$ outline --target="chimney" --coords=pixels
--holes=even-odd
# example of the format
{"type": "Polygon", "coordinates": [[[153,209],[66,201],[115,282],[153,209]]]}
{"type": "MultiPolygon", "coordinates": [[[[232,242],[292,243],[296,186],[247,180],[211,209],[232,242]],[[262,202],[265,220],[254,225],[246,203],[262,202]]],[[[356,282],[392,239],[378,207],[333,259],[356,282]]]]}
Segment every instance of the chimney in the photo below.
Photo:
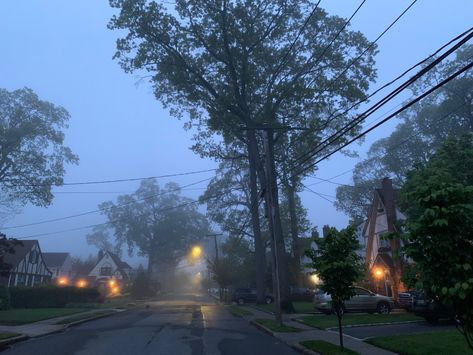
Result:
{"type": "Polygon", "coordinates": [[[384,199],[384,205],[387,219],[388,227],[388,232],[395,232],[395,224],[396,216],[394,198],[394,190],[392,184],[392,180],[386,177],[382,181],[382,195],[384,199]]]}

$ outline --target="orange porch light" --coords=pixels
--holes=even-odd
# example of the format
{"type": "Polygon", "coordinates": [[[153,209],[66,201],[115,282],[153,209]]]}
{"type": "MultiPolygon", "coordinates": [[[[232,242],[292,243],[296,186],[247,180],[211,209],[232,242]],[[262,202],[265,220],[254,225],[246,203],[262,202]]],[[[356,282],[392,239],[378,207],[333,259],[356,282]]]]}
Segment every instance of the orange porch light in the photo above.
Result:
{"type": "Polygon", "coordinates": [[[64,286],[68,284],[68,279],[66,277],[62,277],[58,279],[57,283],[62,286],[64,286]]]}
{"type": "Polygon", "coordinates": [[[87,282],[84,280],[79,280],[77,283],[77,287],[82,288],[86,287],[87,286],[87,282]]]}

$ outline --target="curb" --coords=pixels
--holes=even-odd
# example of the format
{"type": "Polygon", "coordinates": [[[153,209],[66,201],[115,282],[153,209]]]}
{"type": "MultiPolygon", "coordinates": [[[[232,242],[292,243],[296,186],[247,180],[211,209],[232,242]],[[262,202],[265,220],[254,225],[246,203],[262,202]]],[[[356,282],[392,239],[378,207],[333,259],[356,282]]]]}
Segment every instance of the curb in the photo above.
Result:
{"type": "Polygon", "coordinates": [[[262,331],[266,333],[279,340],[293,349],[304,355],[319,355],[319,353],[313,351],[303,346],[298,343],[288,343],[286,342],[282,339],[276,336],[276,333],[265,327],[257,322],[253,320],[248,321],[257,328],[262,331]]]}
{"type": "Polygon", "coordinates": [[[17,336],[5,339],[0,341],[0,349],[2,349],[11,344],[27,340],[29,337],[25,335],[21,335],[17,336]]]}
{"type": "Polygon", "coordinates": [[[127,311],[129,309],[124,309],[126,310],[115,310],[115,312],[113,313],[103,314],[88,318],[86,318],[69,323],[65,324],[63,324],[63,330],[67,329],[67,328],[76,326],[86,322],[102,318],[106,317],[119,313],[127,311]]]}
{"type": "MultiPolygon", "coordinates": [[[[411,321],[403,321],[395,322],[375,323],[363,324],[343,325],[344,330],[346,328],[371,327],[376,326],[392,325],[405,324],[409,324],[423,322],[423,320],[415,320],[411,321]]],[[[337,330],[338,332],[338,327],[321,328],[314,326],[309,325],[300,319],[296,318],[292,318],[291,320],[302,324],[307,325],[315,329],[328,331],[337,330]]]]}

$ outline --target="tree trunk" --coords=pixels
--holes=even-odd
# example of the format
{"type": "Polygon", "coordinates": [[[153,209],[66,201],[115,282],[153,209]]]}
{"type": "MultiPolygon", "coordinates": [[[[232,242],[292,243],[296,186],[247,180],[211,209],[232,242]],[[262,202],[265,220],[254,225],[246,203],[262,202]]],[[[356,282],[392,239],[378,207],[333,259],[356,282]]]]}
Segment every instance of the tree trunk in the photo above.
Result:
{"type": "Polygon", "coordinates": [[[342,352],[344,349],[343,339],[342,324],[342,317],[339,309],[337,312],[338,323],[339,331],[339,335],[340,345],[342,352]]]}
{"type": "Polygon", "coordinates": [[[285,189],[288,200],[290,219],[291,240],[293,255],[294,270],[296,273],[295,278],[297,286],[301,287],[303,283],[303,276],[301,270],[301,252],[299,242],[299,238],[298,221],[296,209],[296,202],[294,184],[292,184],[286,180],[285,189]]]}
{"type": "Polygon", "coordinates": [[[265,272],[266,268],[265,253],[265,249],[261,233],[261,229],[259,211],[259,197],[257,181],[257,173],[259,162],[259,154],[258,154],[256,138],[254,132],[248,131],[248,143],[247,147],[249,159],[250,189],[251,220],[253,232],[255,249],[255,269],[257,303],[264,303],[265,299],[265,272]]]}
{"type": "Polygon", "coordinates": [[[276,271],[277,276],[277,280],[279,284],[279,290],[275,290],[280,303],[281,309],[289,313],[294,311],[289,295],[289,273],[283,234],[280,215],[277,179],[277,175],[275,167],[274,152],[274,143],[272,129],[267,129],[266,134],[266,157],[268,165],[267,168],[267,176],[265,185],[267,214],[270,221],[269,225],[274,258],[275,266],[275,271],[273,268],[273,275],[276,271]]]}

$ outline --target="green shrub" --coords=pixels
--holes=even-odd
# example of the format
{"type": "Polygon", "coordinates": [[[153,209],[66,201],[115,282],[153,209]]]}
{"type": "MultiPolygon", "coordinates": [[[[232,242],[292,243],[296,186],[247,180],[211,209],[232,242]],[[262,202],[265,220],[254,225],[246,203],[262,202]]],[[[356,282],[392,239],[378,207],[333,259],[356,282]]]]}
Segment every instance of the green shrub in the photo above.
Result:
{"type": "Polygon", "coordinates": [[[10,308],[11,307],[10,292],[8,288],[4,286],[0,286],[0,310],[5,310],[10,308]]]}
{"type": "Polygon", "coordinates": [[[29,288],[25,287],[16,287],[10,288],[11,302],[11,306],[15,308],[38,308],[59,307],[63,307],[67,304],[72,303],[82,303],[95,302],[99,301],[99,292],[94,288],[59,287],[55,286],[42,286],[29,288]]]}

